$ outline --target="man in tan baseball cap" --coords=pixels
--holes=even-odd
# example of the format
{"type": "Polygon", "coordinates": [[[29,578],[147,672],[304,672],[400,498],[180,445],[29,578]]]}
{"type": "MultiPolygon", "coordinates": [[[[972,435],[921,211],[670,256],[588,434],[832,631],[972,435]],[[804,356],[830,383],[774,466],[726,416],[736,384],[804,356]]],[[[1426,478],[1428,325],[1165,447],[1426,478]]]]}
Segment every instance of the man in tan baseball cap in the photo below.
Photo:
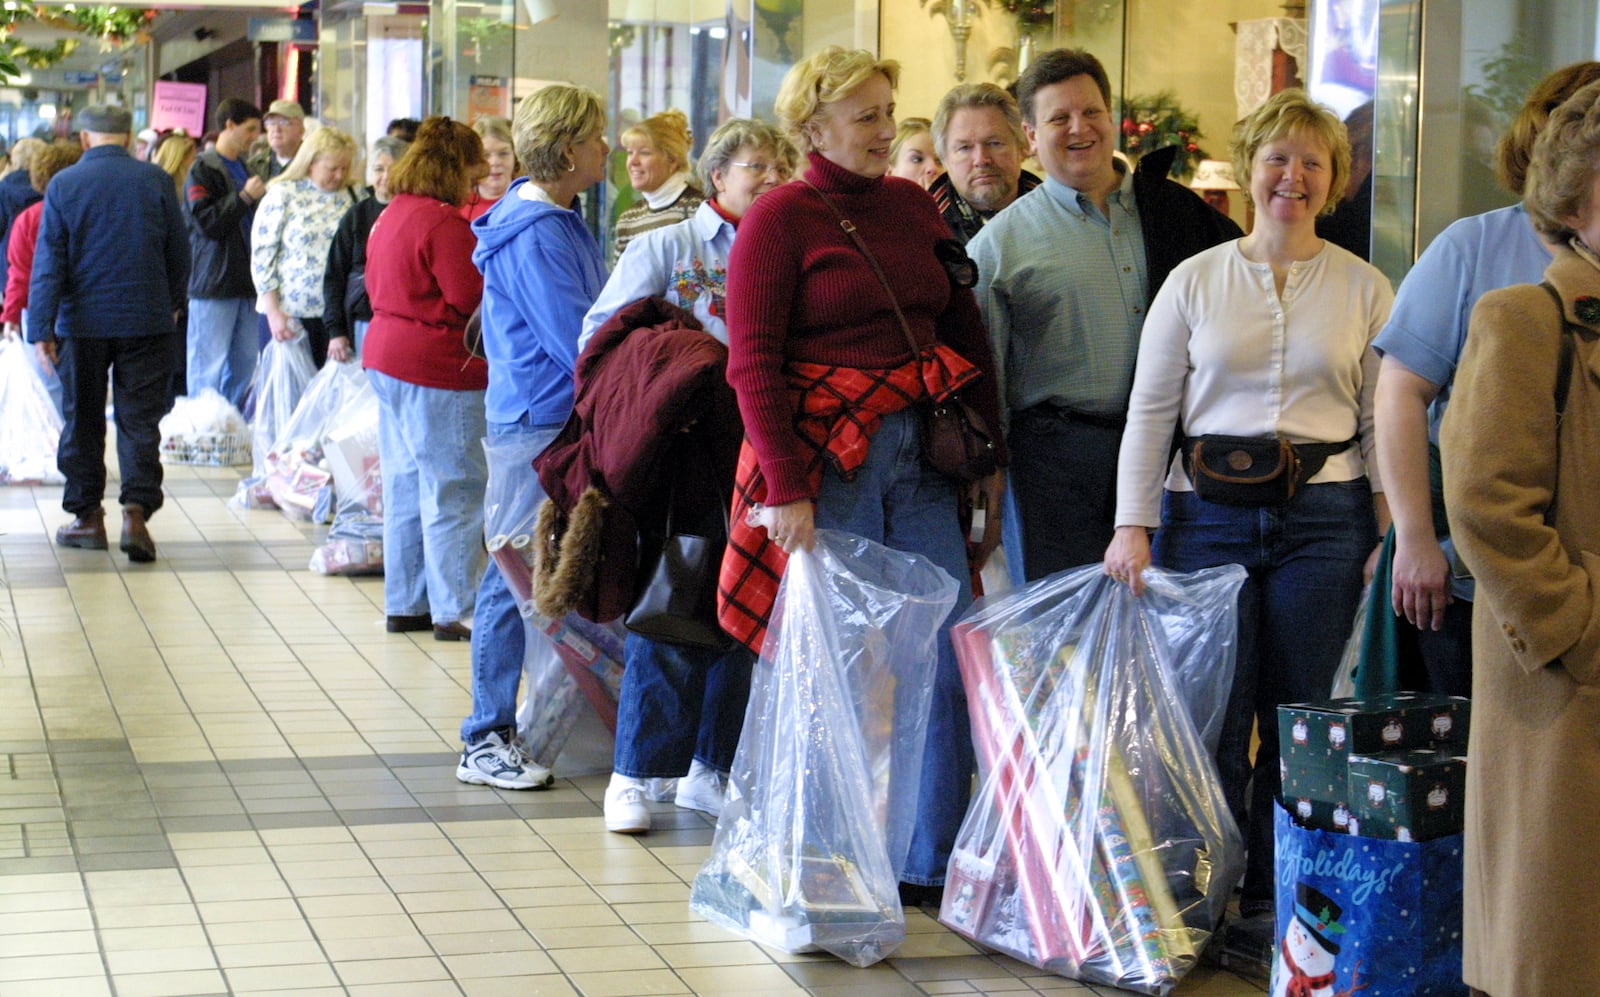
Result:
{"type": "Polygon", "coordinates": [[[299,149],[305,134],[305,112],[299,103],[284,98],[270,102],[262,121],[269,148],[251,157],[248,163],[251,172],[267,181],[282,173],[299,149]]]}

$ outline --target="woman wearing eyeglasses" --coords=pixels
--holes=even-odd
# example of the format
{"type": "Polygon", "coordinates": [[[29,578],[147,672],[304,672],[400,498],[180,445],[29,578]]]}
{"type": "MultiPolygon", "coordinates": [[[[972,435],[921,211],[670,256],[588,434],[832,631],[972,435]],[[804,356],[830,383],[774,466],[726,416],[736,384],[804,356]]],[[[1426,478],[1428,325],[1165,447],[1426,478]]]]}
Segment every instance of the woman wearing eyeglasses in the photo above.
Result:
{"type": "MultiPolygon", "coordinates": [[[[625,644],[626,665],[618,710],[613,776],[604,799],[606,829],[620,833],[643,833],[652,826],[646,798],[665,798],[660,780],[676,780],[675,805],[718,815],[740,733],[749,686],[751,657],[743,647],[724,652],[668,644],[630,633],[625,644]]],[[[699,163],[700,179],[715,196],[699,205],[691,219],[642,234],[630,242],[584,323],[580,352],[623,307],[641,299],[659,297],[692,312],[707,334],[726,346],[726,291],[727,263],[740,220],[757,199],[791,177],[797,152],[771,125],[748,119],[733,119],[720,126],[708,141],[699,163]]],[[[722,519],[733,487],[731,462],[737,442],[737,429],[724,461],[696,434],[682,434],[665,463],[672,470],[657,487],[679,520],[722,519]]]]}

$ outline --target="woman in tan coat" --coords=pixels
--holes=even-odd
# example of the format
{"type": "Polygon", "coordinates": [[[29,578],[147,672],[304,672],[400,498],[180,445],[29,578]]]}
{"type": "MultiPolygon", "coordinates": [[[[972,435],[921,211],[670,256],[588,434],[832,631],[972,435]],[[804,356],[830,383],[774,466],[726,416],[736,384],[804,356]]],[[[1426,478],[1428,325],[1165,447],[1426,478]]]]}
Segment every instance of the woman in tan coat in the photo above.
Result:
{"type": "Polygon", "coordinates": [[[1476,309],[1441,437],[1451,532],[1478,582],[1473,622],[1473,714],[1469,750],[1465,876],[1464,978],[1477,992],[1499,997],[1547,997],[1600,994],[1600,904],[1600,600],[1600,239],[1600,88],[1600,81],[1586,86],[1555,111],[1534,149],[1524,201],[1536,228],[1559,248],[1544,277],[1550,288],[1523,284],[1484,295],[1476,309]]]}

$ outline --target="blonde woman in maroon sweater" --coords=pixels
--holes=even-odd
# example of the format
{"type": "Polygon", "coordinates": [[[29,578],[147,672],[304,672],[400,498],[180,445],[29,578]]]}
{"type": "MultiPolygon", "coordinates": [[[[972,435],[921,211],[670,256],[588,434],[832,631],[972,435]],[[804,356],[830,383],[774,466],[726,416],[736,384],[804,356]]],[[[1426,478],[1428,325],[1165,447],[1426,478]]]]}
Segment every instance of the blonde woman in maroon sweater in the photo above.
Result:
{"type": "MultiPolygon", "coordinates": [[[[729,380],[735,389],[747,434],[737,501],[761,501],[774,515],[770,533],[755,529],[742,546],[771,571],[781,572],[784,554],[812,544],[816,528],[837,529],[928,557],[961,582],[961,595],[949,619],[956,620],[969,604],[969,552],[958,523],[958,483],[934,470],[922,456],[918,414],[909,399],[927,395],[922,366],[913,354],[889,293],[865,254],[841,228],[840,214],[849,219],[885,274],[925,361],[937,361],[993,428],[1001,424],[990,352],[967,274],[940,261],[960,252],[930,197],[915,182],[887,176],[895,132],[893,91],[900,68],[865,51],[827,47],[795,66],[785,78],[775,106],[782,126],[808,158],[804,181],[782,185],[757,200],[743,219],[728,267],[729,380]],[[857,425],[871,438],[865,455],[843,445],[857,425]],[[864,390],[885,383],[895,390],[864,390]]],[[[965,698],[947,632],[941,635],[917,819],[902,878],[902,899],[914,903],[937,902],[954,839],[966,809],[974,763],[965,698]]],[[[759,593],[738,582],[721,615],[729,630],[758,650],[765,622],[761,613],[738,619],[759,593]]],[[[998,509],[999,474],[978,486],[998,509]]],[[[970,555],[980,564],[998,538],[988,534],[970,555]]],[[[755,577],[730,560],[722,576],[755,577]]],[[[742,528],[743,508],[735,508],[735,534],[742,528]]]]}

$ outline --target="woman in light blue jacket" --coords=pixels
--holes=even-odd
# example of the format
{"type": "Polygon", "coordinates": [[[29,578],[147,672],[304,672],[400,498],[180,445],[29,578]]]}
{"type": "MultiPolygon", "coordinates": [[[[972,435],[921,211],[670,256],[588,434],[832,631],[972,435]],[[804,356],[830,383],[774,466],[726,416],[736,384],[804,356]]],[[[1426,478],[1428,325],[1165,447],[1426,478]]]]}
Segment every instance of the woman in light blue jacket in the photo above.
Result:
{"type": "MultiPolygon", "coordinates": [[[[489,368],[485,405],[489,436],[527,435],[540,450],[554,438],[572,409],[577,341],[583,318],[605,282],[604,256],[579,215],[569,207],[580,193],[604,179],[609,148],[605,138],[606,116],[600,96],[583,87],[552,83],[521,101],[512,124],[516,156],[527,172],[471,227],[479,240],[472,260],[483,274],[482,341],[489,368]]],[[[527,649],[522,617],[501,573],[491,560],[477,595],[471,650],[473,709],[460,728],[464,749],[456,772],[459,781],[505,789],[541,788],[550,784],[552,773],[525,756],[515,739],[517,693],[526,653],[555,655],[549,640],[527,649]]],[[[539,489],[538,479],[529,467],[526,488],[539,489]]],[[[542,491],[529,501],[534,508],[543,498],[542,491]]]]}

